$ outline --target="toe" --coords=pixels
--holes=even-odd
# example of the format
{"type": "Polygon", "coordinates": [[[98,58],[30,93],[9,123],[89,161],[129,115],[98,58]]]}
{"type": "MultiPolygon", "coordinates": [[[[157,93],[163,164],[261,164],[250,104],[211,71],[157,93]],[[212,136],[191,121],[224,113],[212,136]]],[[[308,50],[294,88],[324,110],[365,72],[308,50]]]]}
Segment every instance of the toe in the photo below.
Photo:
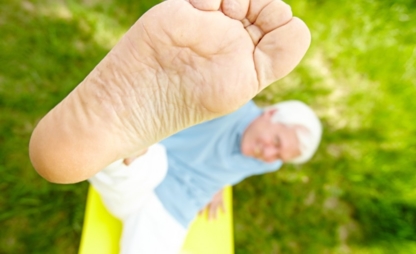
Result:
{"type": "Polygon", "coordinates": [[[273,1],[277,1],[275,0],[258,0],[254,1],[250,1],[249,8],[247,15],[247,19],[252,23],[254,23],[256,20],[258,16],[263,9],[264,8],[273,1]]]}
{"type": "Polygon", "coordinates": [[[255,46],[259,42],[264,35],[284,25],[289,22],[293,18],[292,12],[290,6],[282,1],[278,0],[271,0],[273,1],[265,0],[260,0],[258,1],[252,1],[250,7],[249,11],[246,18],[242,20],[244,26],[251,37],[255,46]]]}
{"type": "Polygon", "coordinates": [[[224,14],[233,19],[239,20],[243,20],[245,18],[248,11],[249,4],[249,0],[223,0],[222,4],[221,5],[221,9],[224,14]]]}
{"type": "Polygon", "coordinates": [[[266,34],[260,41],[255,50],[254,56],[255,64],[258,76],[259,86],[259,90],[263,89],[270,84],[270,83],[282,78],[291,72],[299,63],[305,54],[310,44],[311,38],[309,30],[302,20],[293,17],[288,23],[266,34]]]}
{"type": "Polygon", "coordinates": [[[221,0],[189,0],[190,4],[197,9],[204,11],[216,11],[220,9],[221,4],[221,0]]]}
{"type": "Polygon", "coordinates": [[[253,23],[260,28],[266,33],[267,33],[289,22],[293,15],[290,6],[282,1],[275,1],[277,0],[271,2],[261,10],[256,19],[257,20],[253,23]]]}
{"type": "Polygon", "coordinates": [[[246,30],[250,36],[252,40],[254,45],[257,45],[260,40],[264,35],[264,33],[259,27],[254,25],[251,25],[246,27],[246,30]]]}

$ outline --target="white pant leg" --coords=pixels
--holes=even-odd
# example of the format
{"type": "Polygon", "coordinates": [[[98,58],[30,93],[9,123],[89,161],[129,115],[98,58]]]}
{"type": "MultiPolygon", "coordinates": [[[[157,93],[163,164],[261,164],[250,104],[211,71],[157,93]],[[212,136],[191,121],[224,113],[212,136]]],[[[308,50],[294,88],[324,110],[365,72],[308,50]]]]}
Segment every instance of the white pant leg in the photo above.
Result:
{"type": "Polygon", "coordinates": [[[123,229],[120,244],[120,254],[175,254],[179,252],[181,248],[186,235],[186,229],[175,220],[165,209],[153,191],[166,175],[167,169],[167,161],[166,152],[163,146],[159,145],[153,145],[148,150],[146,154],[136,159],[128,166],[124,165],[122,160],[115,162],[88,180],[101,195],[102,199],[108,210],[122,221],[123,225],[123,229]]]}
{"type": "Polygon", "coordinates": [[[174,219],[165,209],[155,194],[152,194],[143,204],[143,206],[135,213],[130,215],[123,220],[123,228],[120,254],[178,254],[186,237],[187,230],[174,219]]]}
{"type": "Polygon", "coordinates": [[[167,169],[167,158],[165,148],[161,145],[153,145],[148,149],[147,153],[133,161],[128,167],[121,160],[113,163],[90,179],[88,180],[100,194],[105,205],[110,212],[121,220],[123,224],[122,236],[120,243],[120,254],[175,254],[179,252],[186,236],[186,229],[175,220],[165,209],[153,191],[166,175],[167,169]]]}
{"type": "Polygon", "coordinates": [[[167,158],[165,148],[161,145],[157,144],[152,146],[148,149],[147,153],[134,160],[131,164],[127,166],[120,160],[113,163],[89,179],[90,182],[100,194],[105,205],[110,212],[115,216],[121,219],[138,210],[146,197],[151,194],[156,187],[164,178],[167,172],[167,158]]]}

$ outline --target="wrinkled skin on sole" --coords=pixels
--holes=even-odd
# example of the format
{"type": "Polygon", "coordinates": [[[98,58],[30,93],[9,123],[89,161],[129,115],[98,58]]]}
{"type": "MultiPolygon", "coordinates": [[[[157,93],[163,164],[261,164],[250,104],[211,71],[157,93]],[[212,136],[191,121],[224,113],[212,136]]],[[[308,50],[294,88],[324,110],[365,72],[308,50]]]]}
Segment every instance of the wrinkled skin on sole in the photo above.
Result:
{"type": "Polygon", "coordinates": [[[116,160],[133,156],[149,146],[187,127],[231,112],[237,109],[270,84],[288,74],[300,61],[310,44],[310,33],[305,24],[293,16],[289,6],[278,0],[169,0],[152,8],[137,21],[108,54],[72,92],[43,118],[33,132],[30,143],[30,155],[33,165],[40,175],[50,181],[60,183],[71,183],[85,180],[116,160]]]}

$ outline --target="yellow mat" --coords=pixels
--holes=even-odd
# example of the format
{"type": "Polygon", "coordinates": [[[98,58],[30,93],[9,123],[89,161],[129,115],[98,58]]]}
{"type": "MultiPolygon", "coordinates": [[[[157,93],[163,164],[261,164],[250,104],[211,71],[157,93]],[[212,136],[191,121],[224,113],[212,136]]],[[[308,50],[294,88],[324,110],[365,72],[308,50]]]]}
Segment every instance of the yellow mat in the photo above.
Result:
{"type": "MultiPolygon", "coordinates": [[[[194,221],[191,226],[184,244],[181,254],[234,254],[234,248],[232,210],[232,191],[231,187],[226,187],[224,191],[224,197],[226,213],[221,213],[215,221],[208,221],[205,214],[198,216],[194,221]]],[[[121,222],[108,213],[102,202],[98,193],[90,186],[88,194],[84,223],[80,247],[79,254],[118,254],[119,250],[119,241],[121,233],[121,222]]]]}

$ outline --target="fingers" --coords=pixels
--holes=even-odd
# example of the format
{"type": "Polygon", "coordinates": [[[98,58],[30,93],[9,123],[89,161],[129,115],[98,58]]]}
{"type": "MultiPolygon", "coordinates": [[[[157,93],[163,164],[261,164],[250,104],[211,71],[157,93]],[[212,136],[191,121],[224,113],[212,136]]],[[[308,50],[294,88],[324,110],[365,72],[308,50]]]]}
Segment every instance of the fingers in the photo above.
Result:
{"type": "Polygon", "coordinates": [[[257,46],[254,53],[254,59],[259,81],[259,89],[262,90],[271,83],[289,74],[299,63],[305,54],[310,44],[311,36],[308,28],[299,18],[292,18],[288,23],[270,32],[263,37],[257,46]]]}
{"type": "Polygon", "coordinates": [[[123,162],[126,166],[129,166],[134,160],[143,155],[147,152],[147,149],[143,149],[143,150],[138,151],[136,154],[131,157],[127,158],[124,159],[123,162]]]}
{"type": "Polygon", "coordinates": [[[208,220],[213,220],[217,219],[218,211],[218,205],[216,204],[212,204],[209,206],[208,215],[208,220]]]}
{"type": "Polygon", "coordinates": [[[217,217],[217,206],[213,204],[211,204],[208,208],[208,220],[215,220],[217,217]]]}
{"type": "Polygon", "coordinates": [[[208,205],[206,209],[208,214],[207,213],[208,220],[214,220],[218,218],[219,214],[219,210],[223,213],[227,212],[226,211],[225,207],[224,202],[220,201],[216,202],[213,202],[208,205]]]}
{"type": "Polygon", "coordinates": [[[222,212],[223,213],[227,212],[226,211],[224,202],[221,202],[220,207],[220,208],[222,212]]]}

